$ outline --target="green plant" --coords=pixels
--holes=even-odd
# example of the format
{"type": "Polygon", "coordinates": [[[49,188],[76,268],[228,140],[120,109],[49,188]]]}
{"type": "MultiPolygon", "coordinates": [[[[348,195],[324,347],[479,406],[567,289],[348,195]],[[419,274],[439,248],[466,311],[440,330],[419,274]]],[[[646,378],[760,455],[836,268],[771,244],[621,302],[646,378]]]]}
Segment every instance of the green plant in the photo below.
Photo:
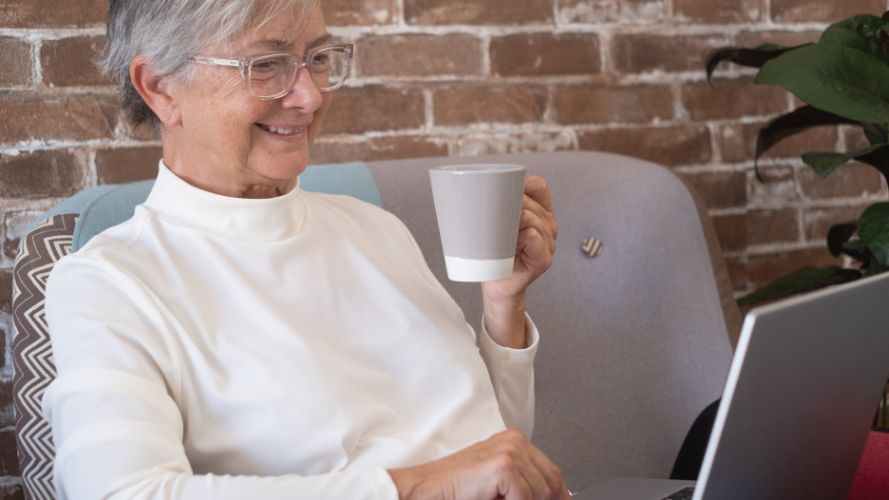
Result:
{"type": "MultiPolygon", "coordinates": [[[[755,83],[782,87],[804,102],[804,106],[776,118],[759,130],[756,143],[755,161],[778,142],[813,127],[846,125],[860,127],[869,141],[869,146],[860,150],[843,152],[829,151],[807,152],[801,158],[823,179],[842,165],[854,160],[875,167],[889,182],[889,10],[881,16],[858,15],[832,25],[825,29],[817,42],[793,47],[785,47],[769,44],[753,48],[728,47],[717,50],[709,56],[706,65],[708,80],[720,62],[728,61],[741,65],[759,68],[755,83]]],[[[855,263],[852,267],[831,266],[822,268],[806,267],[787,275],[740,299],[738,304],[744,307],[798,293],[853,280],[889,270],[889,202],[880,202],[867,207],[858,220],[835,225],[828,232],[827,247],[835,257],[848,256],[855,263]]]]}

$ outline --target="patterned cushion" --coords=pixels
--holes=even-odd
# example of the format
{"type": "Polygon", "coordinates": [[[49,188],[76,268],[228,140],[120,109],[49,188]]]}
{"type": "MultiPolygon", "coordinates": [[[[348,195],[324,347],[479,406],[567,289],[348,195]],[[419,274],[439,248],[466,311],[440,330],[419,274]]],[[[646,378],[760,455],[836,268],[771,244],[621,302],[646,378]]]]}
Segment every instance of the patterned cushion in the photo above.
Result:
{"type": "Polygon", "coordinates": [[[18,453],[26,499],[55,499],[52,472],[54,450],[50,426],[43,417],[41,403],[44,392],[56,374],[44,311],[45,289],[50,272],[57,261],[71,251],[72,236],[77,218],[76,214],[54,215],[34,228],[22,241],[14,267],[13,288],[13,349],[14,377],[13,381],[18,453]]]}

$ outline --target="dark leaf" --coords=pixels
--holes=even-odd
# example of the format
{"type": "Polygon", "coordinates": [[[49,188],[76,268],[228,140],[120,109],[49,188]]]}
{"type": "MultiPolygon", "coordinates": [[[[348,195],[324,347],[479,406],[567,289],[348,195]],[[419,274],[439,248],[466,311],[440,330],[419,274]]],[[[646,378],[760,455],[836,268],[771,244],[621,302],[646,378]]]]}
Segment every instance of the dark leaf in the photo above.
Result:
{"type": "Polygon", "coordinates": [[[861,277],[861,273],[853,269],[846,269],[835,266],[822,268],[804,267],[776,280],[762,288],[738,300],[739,307],[747,307],[762,303],[821,288],[832,285],[853,281],[861,277]]]}
{"type": "Polygon", "coordinates": [[[889,181],[889,148],[885,147],[881,147],[867,154],[854,158],[858,161],[873,166],[889,181]]]}
{"type": "Polygon", "coordinates": [[[776,118],[760,129],[757,136],[754,167],[756,168],[756,163],[761,156],[773,146],[783,140],[813,127],[822,126],[848,124],[854,124],[859,123],[838,115],[820,110],[811,106],[803,106],[793,111],[776,118]]]}
{"type": "Polygon", "coordinates": [[[842,254],[848,255],[860,263],[862,268],[867,268],[873,260],[872,255],[866,247],[859,239],[848,241],[842,245],[842,254]]]}
{"type": "Polygon", "coordinates": [[[827,242],[828,248],[833,256],[838,257],[843,251],[843,245],[848,242],[850,238],[854,235],[857,229],[857,224],[853,222],[837,224],[830,227],[827,237],[827,242]]]}
{"type": "Polygon", "coordinates": [[[708,81],[711,79],[713,73],[718,65],[723,61],[727,61],[744,66],[760,68],[764,64],[770,60],[786,52],[809,44],[802,45],[794,47],[783,47],[772,44],[766,44],[753,49],[737,47],[723,47],[712,52],[706,59],[706,69],[708,81]]]}
{"type": "Polygon", "coordinates": [[[883,202],[872,205],[866,209],[858,221],[859,227],[858,235],[861,241],[874,256],[877,261],[884,266],[889,266],[889,203],[883,202]]]}
{"type": "Polygon", "coordinates": [[[819,43],[829,43],[843,46],[862,51],[889,63],[889,57],[883,49],[881,38],[884,28],[889,26],[889,22],[879,17],[870,15],[858,15],[829,26],[822,34],[819,43]]]}
{"type": "Polygon", "coordinates": [[[864,52],[839,45],[819,43],[787,52],[767,62],[761,69],[756,78],[756,83],[777,85],[786,89],[811,106],[849,119],[866,123],[889,123],[889,67],[885,62],[864,52]]]}
{"type": "Polygon", "coordinates": [[[817,175],[822,179],[826,177],[843,164],[854,159],[864,161],[871,158],[874,153],[885,148],[889,154],[889,144],[880,144],[863,149],[851,152],[842,153],[828,152],[812,152],[803,154],[802,158],[805,163],[813,167],[817,175]]]}
{"type": "Polygon", "coordinates": [[[877,145],[877,144],[889,142],[889,136],[887,136],[887,129],[885,125],[879,124],[861,124],[864,133],[871,145],[877,145]]]}

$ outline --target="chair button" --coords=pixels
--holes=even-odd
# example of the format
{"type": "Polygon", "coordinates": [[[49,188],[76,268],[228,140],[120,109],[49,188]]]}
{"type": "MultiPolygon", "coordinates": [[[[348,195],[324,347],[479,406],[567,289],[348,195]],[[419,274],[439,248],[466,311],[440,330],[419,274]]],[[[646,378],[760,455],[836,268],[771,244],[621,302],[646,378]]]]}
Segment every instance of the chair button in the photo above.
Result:
{"type": "Polygon", "coordinates": [[[593,237],[589,237],[583,241],[581,248],[584,253],[589,257],[597,257],[601,253],[602,249],[602,245],[601,241],[593,237]]]}

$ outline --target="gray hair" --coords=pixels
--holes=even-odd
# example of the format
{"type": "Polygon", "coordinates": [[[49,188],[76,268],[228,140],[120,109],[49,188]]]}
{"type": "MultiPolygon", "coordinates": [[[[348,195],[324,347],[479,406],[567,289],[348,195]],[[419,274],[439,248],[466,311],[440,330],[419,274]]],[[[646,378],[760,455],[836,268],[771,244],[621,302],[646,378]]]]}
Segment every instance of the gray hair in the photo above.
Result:
{"type": "Polygon", "coordinates": [[[156,126],[160,122],[132,85],[129,75],[129,64],[137,55],[145,55],[150,61],[151,68],[157,75],[168,75],[185,82],[190,75],[190,58],[198,54],[207,46],[227,41],[247,28],[263,25],[285,9],[295,5],[302,7],[300,22],[305,21],[309,11],[319,0],[110,0],[107,27],[107,41],[104,53],[98,63],[101,69],[118,83],[122,107],[134,125],[146,124],[156,126]]]}

